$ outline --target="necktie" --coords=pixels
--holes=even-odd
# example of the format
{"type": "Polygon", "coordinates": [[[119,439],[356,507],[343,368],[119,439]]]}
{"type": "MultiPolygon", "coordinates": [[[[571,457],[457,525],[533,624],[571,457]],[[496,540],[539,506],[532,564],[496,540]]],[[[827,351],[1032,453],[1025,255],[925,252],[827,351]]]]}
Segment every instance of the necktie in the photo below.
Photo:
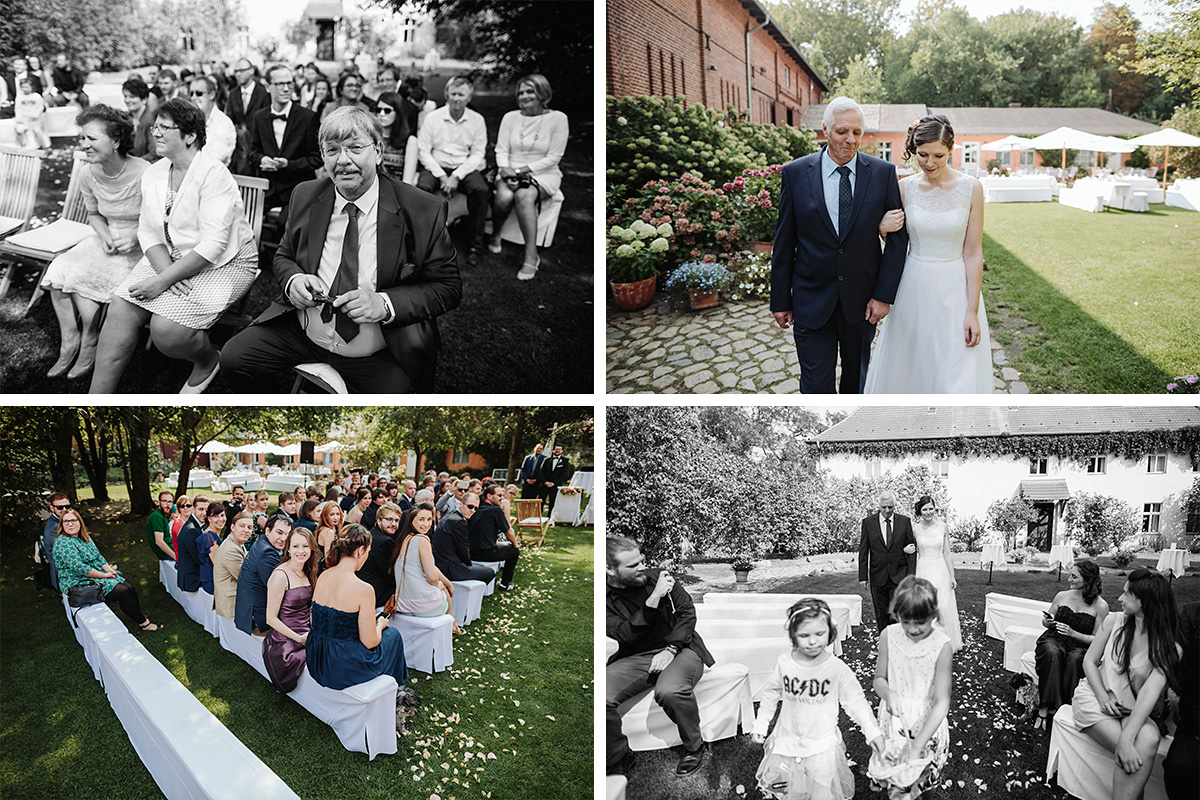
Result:
{"type": "MultiPolygon", "coordinates": [[[[359,237],[358,222],[359,208],[353,203],[348,203],[344,208],[349,219],[344,238],[340,264],[330,294],[335,298],[358,287],[359,247],[359,237]]],[[[339,309],[335,314],[335,329],[339,336],[348,343],[358,335],[359,325],[351,320],[345,312],[339,309]]]]}
{"type": "Polygon", "coordinates": [[[845,237],[849,223],[852,201],[852,191],[849,176],[850,171],[848,166],[839,166],[836,170],[840,175],[838,233],[839,237],[845,237]]]}
{"type": "Polygon", "coordinates": [[[892,519],[889,517],[886,521],[885,545],[890,545],[890,540],[892,533],[892,519]]]}

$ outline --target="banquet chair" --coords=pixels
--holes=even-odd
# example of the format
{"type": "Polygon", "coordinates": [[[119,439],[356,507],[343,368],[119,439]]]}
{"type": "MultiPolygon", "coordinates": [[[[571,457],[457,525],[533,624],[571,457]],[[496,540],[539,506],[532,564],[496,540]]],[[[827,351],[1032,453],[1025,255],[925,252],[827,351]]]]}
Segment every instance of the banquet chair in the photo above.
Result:
{"type": "MultiPolygon", "coordinates": [[[[560,189],[552,196],[543,200],[537,217],[536,242],[539,247],[550,247],[553,243],[559,217],[565,199],[560,189]]],[[[524,245],[524,239],[519,226],[514,208],[506,217],[500,226],[500,239],[519,245],[524,245]]]]}
{"type": "Polygon", "coordinates": [[[542,503],[540,499],[517,499],[513,501],[517,522],[515,531],[518,541],[523,541],[527,538],[539,545],[543,544],[550,520],[548,517],[541,516],[541,509],[542,503]]]}
{"type": "MultiPolygon", "coordinates": [[[[93,233],[93,229],[87,224],[88,214],[81,190],[82,175],[87,163],[80,152],[75,152],[62,212],[57,220],[44,226],[14,234],[0,243],[0,255],[10,262],[8,270],[15,269],[16,264],[11,262],[40,264],[41,268],[33,293],[25,311],[26,316],[45,293],[40,284],[52,260],[93,233]]],[[[9,278],[6,271],[4,291],[7,290],[9,278]]]]}
{"type": "MultiPolygon", "coordinates": [[[[0,239],[27,228],[35,207],[43,155],[42,151],[0,144],[0,239]]],[[[13,266],[9,265],[0,281],[0,300],[5,296],[12,280],[13,266]]]]}

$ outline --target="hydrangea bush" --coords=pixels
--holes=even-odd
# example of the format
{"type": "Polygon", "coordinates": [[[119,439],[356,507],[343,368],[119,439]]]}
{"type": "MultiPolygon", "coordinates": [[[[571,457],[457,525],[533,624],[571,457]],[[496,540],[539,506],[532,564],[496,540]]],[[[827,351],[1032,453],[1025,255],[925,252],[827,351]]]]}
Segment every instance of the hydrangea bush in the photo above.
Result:
{"type": "Polygon", "coordinates": [[[778,214],[776,202],[780,194],[782,165],[776,164],[763,169],[748,169],[732,181],[725,183],[722,188],[729,201],[739,213],[739,220],[745,241],[772,241],[778,214]]]}
{"type": "Polygon", "coordinates": [[[606,250],[607,273],[610,280],[617,283],[631,283],[656,276],[669,251],[674,232],[670,224],[664,223],[655,226],[637,218],[627,227],[614,225],[608,230],[606,250]]]}

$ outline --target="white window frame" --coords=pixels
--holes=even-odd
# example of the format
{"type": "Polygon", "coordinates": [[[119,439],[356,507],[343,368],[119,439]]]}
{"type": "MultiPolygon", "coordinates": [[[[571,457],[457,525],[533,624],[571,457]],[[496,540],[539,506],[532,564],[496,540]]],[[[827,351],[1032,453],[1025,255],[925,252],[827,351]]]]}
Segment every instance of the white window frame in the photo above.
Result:
{"type": "Polygon", "coordinates": [[[980,154],[981,152],[980,143],[976,142],[964,142],[962,147],[963,161],[962,163],[963,167],[973,166],[977,168],[980,164],[980,154]]]}
{"type": "Polygon", "coordinates": [[[1087,468],[1088,474],[1106,474],[1107,459],[1105,455],[1096,455],[1089,458],[1087,468]]]}
{"type": "Polygon", "coordinates": [[[931,459],[931,468],[935,477],[942,478],[948,477],[949,472],[950,460],[949,456],[942,456],[934,455],[931,459]]]}
{"type": "Polygon", "coordinates": [[[784,68],[785,86],[790,89],[792,84],[790,66],[785,64],[784,68]]]}
{"type": "Polygon", "coordinates": [[[1161,519],[1162,503],[1144,503],[1143,508],[1142,533],[1159,533],[1161,525],[1161,519]]]}
{"type": "Polygon", "coordinates": [[[886,161],[891,162],[892,158],[892,142],[888,141],[881,141],[877,143],[878,153],[878,157],[886,161]]]}
{"type": "Polygon", "coordinates": [[[866,478],[878,478],[882,473],[882,463],[881,459],[867,459],[865,464],[866,478]]]}
{"type": "Polygon", "coordinates": [[[1166,474],[1167,455],[1164,453],[1155,453],[1148,456],[1147,467],[1147,474],[1166,474]]]}
{"type": "Polygon", "coordinates": [[[1019,167],[1032,167],[1035,165],[1036,151],[1032,149],[1020,150],[1019,163],[1019,167]]]}
{"type": "Polygon", "coordinates": [[[1030,475],[1046,475],[1048,472],[1048,459],[1045,457],[1031,457],[1029,463],[1030,475]]]}
{"type": "Polygon", "coordinates": [[[452,463],[457,464],[464,464],[469,463],[469,452],[455,449],[452,453],[452,463]]]}

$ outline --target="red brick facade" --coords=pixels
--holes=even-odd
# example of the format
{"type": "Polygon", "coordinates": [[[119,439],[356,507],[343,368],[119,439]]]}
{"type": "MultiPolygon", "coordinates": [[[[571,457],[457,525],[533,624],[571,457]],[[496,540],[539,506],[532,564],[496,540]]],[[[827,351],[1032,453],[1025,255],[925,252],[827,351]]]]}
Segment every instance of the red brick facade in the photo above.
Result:
{"type": "Polygon", "coordinates": [[[606,92],[612,96],[645,95],[669,96],[684,95],[688,104],[697,103],[717,110],[730,105],[741,111],[750,110],[753,122],[800,126],[802,113],[810,104],[819,103],[826,87],[773,20],[750,35],[750,56],[752,74],[747,88],[746,34],[769,19],[757,0],[607,0],[606,92]]]}

